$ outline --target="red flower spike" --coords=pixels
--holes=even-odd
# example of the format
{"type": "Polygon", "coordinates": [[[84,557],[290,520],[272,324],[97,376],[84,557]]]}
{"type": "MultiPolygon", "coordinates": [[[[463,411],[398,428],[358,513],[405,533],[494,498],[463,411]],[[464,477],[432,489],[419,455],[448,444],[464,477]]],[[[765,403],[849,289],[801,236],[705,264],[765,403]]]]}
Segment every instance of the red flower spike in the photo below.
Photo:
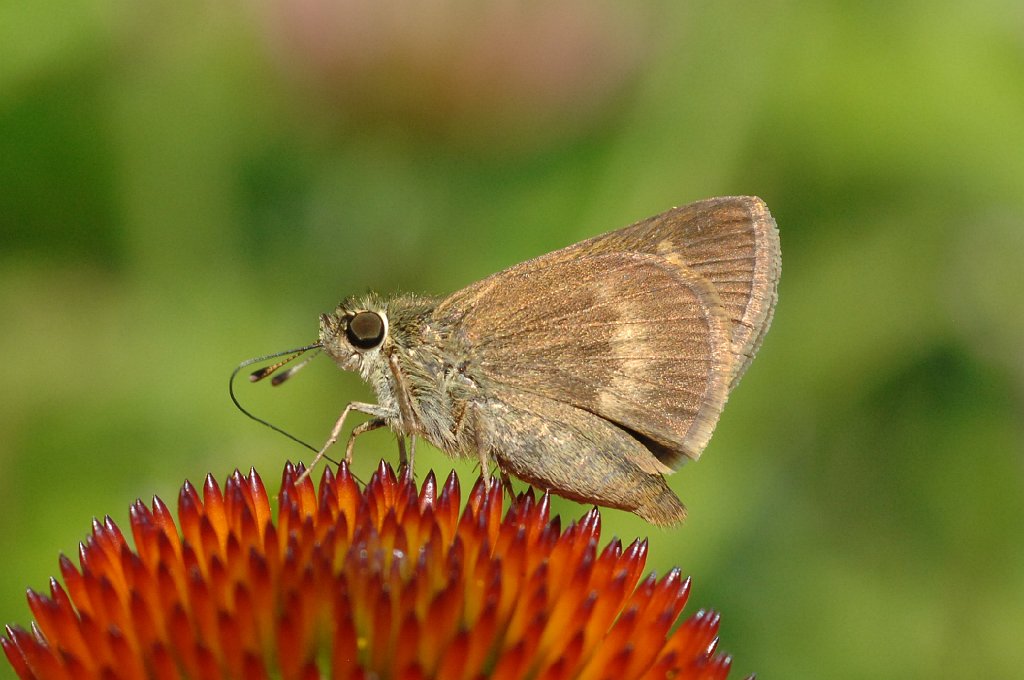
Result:
{"type": "Polygon", "coordinates": [[[300,464],[294,468],[291,475],[287,474],[287,467],[285,475],[288,477],[288,484],[282,484],[282,490],[288,487],[291,491],[292,499],[295,504],[295,509],[301,516],[306,516],[312,513],[316,509],[315,498],[315,489],[311,476],[307,475],[302,480],[297,486],[295,480],[306,471],[305,465],[300,464]]]}
{"type": "Polygon", "coordinates": [[[202,505],[197,492],[188,480],[185,481],[178,497],[178,515],[181,526],[181,541],[195,546],[200,544],[199,526],[203,518],[201,509],[202,505]]]}
{"type": "Polygon", "coordinates": [[[498,479],[492,479],[487,491],[486,507],[488,512],[485,523],[488,529],[488,539],[490,546],[494,544],[501,530],[503,502],[505,490],[498,479]]]}
{"type": "Polygon", "coordinates": [[[162,626],[158,627],[156,621],[156,617],[145,601],[134,592],[129,606],[129,610],[132,621],[132,630],[138,645],[137,653],[151,648],[163,638],[162,626]]]}
{"type": "Polygon", "coordinates": [[[134,551],[109,516],[93,522],[91,535],[80,547],[80,570],[64,555],[59,562],[65,586],[51,580],[50,596],[28,591],[28,604],[37,622],[30,631],[8,625],[0,643],[11,666],[21,678],[127,677],[132,678],[332,678],[418,680],[433,677],[459,679],[532,677],[544,680],[599,678],[725,678],[732,660],[716,653],[719,615],[701,610],[670,633],[691,588],[678,570],[638,583],[646,561],[647,542],[637,540],[625,547],[616,539],[600,549],[600,514],[594,508],[562,532],[559,518],[549,519],[549,495],[518,494],[503,513],[506,492],[498,480],[475,482],[461,511],[459,483],[453,472],[441,486],[430,472],[418,490],[407,467],[396,472],[382,463],[362,490],[345,464],[322,474],[318,489],[308,477],[295,484],[305,468],[288,464],[283,470],[277,522],[273,522],[269,495],[257,473],[234,471],[222,487],[208,475],[201,495],[186,481],[177,500],[180,533],[165,505],[155,498],[150,509],[137,500],[129,508],[134,551]]]}
{"type": "Polygon", "coordinates": [[[0,637],[0,644],[8,660],[16,674],[20,677],[32,677],[32,672],[23,655],[24,654],[15,641],[18,635],[17,629],[7,625],[5,629],[6,636],[0,637]]]}
{"type": "Polygon", "coordinates": [[[227,532],[227,518],[225,514],[224,499],[219,486],[211,473],[208,473],[204,482],[202,506],[205,516],[213,527],[218,537],[224,537],[227,532]]]}
{"type": "Polygon", "coordinates": [[[466,659],[467,668],[479,668],[483,667],[492,651],[491,647],[495,638],[503,632],[499,629],[497,611],[494,600],[497,599],[492,597],[485,606],[483,611],[472,628],[472,635],[469,639],[472,645],[466,659]]]}
{"type": "Polygon", "coordinates": [[[468,677],[467,672],[474,670],[466,664],[469,645],[468,634],[466,630],[460,630],[453,638],[447,646],[442,650],[442,654],[433,677],[457,680],[468,677]]]}
{"type": "Polygon", "coordinates": [[[167,649],[165,645],[161,642],[152,647],[149,657],[150,667],[150,676],[156,680],[176,680],[180,677],[177,666],[167,649]]]}
{"type": "Polygon", "coordinates": [[[139,555],[144,561],[149,562],[154,559],[156,550],[155,533],[155,527],[152,514],[139,498],[129,506],[129,519],[135,545],[139,555]]]}
{"type": "Polygon", "coordinates": [[[154,496],[152,504],[152,516],[153,524],[158,530],[156,541],[160,551],[161,559],[176,559],[181,557],[181,544],[177,526],[170,511],[160,498],[154,496]]]}
{"type": "Polygon", "coordinates": [[[53,604],[54,617],[53,622],[55,632],[52,636],[46,633],[45,629],[41,627],[45,639],[60,639],[62,648],[77,656],[84,656],[87,650],[84,639],[82,638],[77,626],[78,620],[73,604],[67,594],[57,581],[51,577],[50,582],[50,591],[53,604]]]}
{"type": "Polygon", "coordinates": [[[451,542],[458,522],[461,504],[461,491],[458,478],[453,469],[448,476],[437,500],[436,511],[438,525],[442,531],[445,543],[451,542]]]}
{"type": "Polygon", "coordinates": [[[424,479],[418,498],[421,512],[428,507],[433,507],[438,493],[436,478],[432,469],[424,479]]]}
{"type": "Polygon", "coordinates": [[[270,500],[262,480],[256,472],[255,468],[251,467],[248,475],[245,479],[248,493],[248,497],[252,499],[257,526],[262,528],[271,518],[270,500]]]}
{"type": "Polygon", "coordinates": [[[516,680],[522,678],[528,663],[528,659],[524,650],[525,644],[524,640],[520,639],[512,646],[503,650],[498,659],[494,670],[491,675],[491,680],[516,680]]]}
{"type": "Polygon", "coordinates": [[[57,678],[70,677],[65,674],[60,661],[47,644],[20,627],[7,626],[4,649],[12,664],[21,677],[48,677],[57,678]]]}
{"type": "Polygon", "coordinates": [[[486,485],[482,477],[478,477],[471,490],[467,502],[467,506],[472,509],[475,515],[479,515],[481,507],[484,502],[486,494],[486,485]]]}
{"type": "Polygon", "coordinates": [[[580,659],[584,646],[584,638],[582,632],[577,632],[561,652],[561,656],[550,665],[546,671],[542,671],[541,678],[548,680],[555,680],[568,679],[574,674],[580,659]]]}
{"type": "Polygon", "coordinates": [[[329,467],[325,467],[320,480],[317,499],[318,507],[318,511],[322,517],[331,517],[335,515],[337,511],[337,497],[333,491],[334,487],[336,483],[334,475],[329,467]]]}
{"type": "Polygon", "coordinates": [[[198,543],[190,543],[190,547],[194,548],[199,568],[205,573],[208,569],[211,562],[222,553],[222,547],[213,521],[208,517],[204,517],[200,520],[199,527],[198,543]]]}
{"type": "Polygon", "coordinates": [[[226,537],[234,536],[239,539],[251,540],[255,527],[251,498],[247,498],[244,492],[244,482],[239,471],[236,469],[226,482],[224,492],[224,509],[228,527],[238,528],[237,532],[227,532],[226,537]]]}

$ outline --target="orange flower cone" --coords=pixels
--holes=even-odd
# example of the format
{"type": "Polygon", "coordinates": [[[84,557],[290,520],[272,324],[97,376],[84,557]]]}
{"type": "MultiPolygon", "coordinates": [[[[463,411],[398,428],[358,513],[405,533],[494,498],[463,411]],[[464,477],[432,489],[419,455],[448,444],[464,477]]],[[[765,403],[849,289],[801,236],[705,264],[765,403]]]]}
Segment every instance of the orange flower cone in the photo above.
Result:
{"type": "Polygon", "coordinates": [[[548,495],[519,494],[503,514],[503,487],[477,480],[463,511],[458,481],[453,472],[440,490],[431,472],[418,490],[404,468],[398,476],[384,462],[362,490],[345,466],[324,473],[318,493],[308,478],[296,485],[302,467],[285,466],[275,523],[269,497],[257,472],[232,474],[222,491],[209,475],[201,495],[186,481],[178,498],[178,525],[158,497],[149,508],[137,500],[130,511],[134,551],[112,520],[94,521],[92,534],[81,547],[78,568],[63,555],[59,563],[65,586],[51,578],[49,597],[29,590],[28,601],[35,618],[30,630],[8,625],[0,641],[10,664],[21,678],[230,678],[477,679],[726,678],[731,659],[716,654],[718,615],[701,610],[671,630],[686,602],[691,583],[675,569],[662,578],[642,577],[647,544],[638,540],[625,547],[616,539],[599,550],[600,516],[595,508],[563,531],[558,518],[549,519],[548,495]]]}

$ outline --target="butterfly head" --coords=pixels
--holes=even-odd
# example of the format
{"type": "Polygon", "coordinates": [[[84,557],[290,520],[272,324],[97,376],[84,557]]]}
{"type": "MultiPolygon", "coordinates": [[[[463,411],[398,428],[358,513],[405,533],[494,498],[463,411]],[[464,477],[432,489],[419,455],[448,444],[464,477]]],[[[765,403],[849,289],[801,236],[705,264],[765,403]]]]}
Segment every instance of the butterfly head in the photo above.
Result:
{"type": "Polygon", "coordinates": [[[320,318],[320,342],[325,352],[334,359],[341,369],[353,371],[362,371],[367,364],[377,361],[388,337],[389,327],[388,316],[382,305],[374,300],[346,300],[331,314],[322,314],[320,318]]]}

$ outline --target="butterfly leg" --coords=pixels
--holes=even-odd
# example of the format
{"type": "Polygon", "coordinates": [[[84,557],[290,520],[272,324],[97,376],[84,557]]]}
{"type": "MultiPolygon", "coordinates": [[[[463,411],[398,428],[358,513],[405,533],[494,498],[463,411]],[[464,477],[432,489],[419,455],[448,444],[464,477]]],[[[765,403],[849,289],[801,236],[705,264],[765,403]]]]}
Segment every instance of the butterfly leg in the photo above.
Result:
{"type": "Polygon", "coordinates": [[[479,415],[478,407],[474,404],[467,407],[466,415],[471,422],[473,435],[477,452],[479,459],[481,476],[486,486],[490,485],[491,480],[490,467],[492,463],[492,459],[489,453],[489,449],[483,438],[484,434],[481,428],[481,421],[479,415]]]}
{"type": "Polygon", "coordinates": [[[503,486],[511,498],[515,498],[515,492],[511,482],[511,478],[499,465],[499,470],[502,483],[503,486]]]}
{"type": "MultiPolygon", "coordinates": [[[[378,405],[361,402],[351,402],[344,409],[335,424],[326,442],[316,454],[308,467],[296,481],[296,485],[308,477],[315,466],[324,456],[327,450],[336,443],[344,426],[344,422],[350,412],[355,411],[367,414],[381,420],[388,418],[391,414],[378,405]]],[[[346,462],[351,462],[351,441],[346,451],[346,462]]]]}
{"type": "Polygon", "coordinates": [[[414,465],[416,440],[416,435],[409,435],[409,448],[406,447],[406,440],[404,435],[397,435],[397,441],[399,456],[399,478],[404,479],[414,480],[414,465]]]}
{"type": "Polygon", "coordinates": [[[409,447],[407,452],[404,435],[398,435],[397,440],[399,452],[399,461],[400,465],[407,465],[411,471],[414,464],[416,440],[416,435],[409,435],[409,447]]]}
{"type": "Polygon", "coordinates": [[[479,451],[480,470],[485,486],[490,486],[490,460],[488,455],[482,447],[479,451]]]}
{"type": "MultiPolygon", "coordinates": [[[[374,418],[360,424],[353,429],[346,444],[345,459],[346,463],[350,465],[352,464],[354,444],[357,437],[367,432],[386,426],[386,421],[382,418],[374,418]]],[[[400,445],[400,458],[404,458],[403,454],[404,445],[400,445]]]]}

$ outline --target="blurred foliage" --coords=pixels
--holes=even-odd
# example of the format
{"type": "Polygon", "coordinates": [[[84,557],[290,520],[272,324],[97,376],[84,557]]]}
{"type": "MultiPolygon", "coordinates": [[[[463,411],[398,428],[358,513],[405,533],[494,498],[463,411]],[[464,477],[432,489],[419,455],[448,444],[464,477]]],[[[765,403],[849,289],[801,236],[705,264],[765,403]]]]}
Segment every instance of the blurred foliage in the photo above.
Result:
{"type": "MultiPolygon", "coordinates": [[[[0,622],[28,622],[23,587],[45,589],[59,550],[73,555],[91,516],[109,513],[125,528],[129,501],[157,493],[173,505],[180,481],[256,465],[273,489],[282,462],[308,453],[238,415],[226,399],[226,375],[243,358],[310,342],[318,313],[367,288],[445,293],[511,264],[692,200],[717,195],[757,193],[767,201],[780,225],[785,263],[774,326],[703,458],[670,479],[691,510],[684,528],[657,532],[623,512],[604,513],[606,534],[651,536],[652,569],[678,564],[695,578],[693,605],[723,610],[722,647],[736,656],[736,677],[1013,677],[1024,664],[1024,220],[1024,16],[1020,2],[942,3],[663,3],[286,0],[218,2],[41,1],[0,4],[0,347],[7,358],[0,398],[0,622]]],[[[370,398],[367,389],[323,359],[283,387],[242,386],[248,407],[310,441],[320,442],[345,401],[370,398]]],[[[387,432],[362,439],[357,461],[364,476],[380,455],[395,455],[387,432]]],[[[451,463],[432,451],[420,463],[444,471],[451,463]]],[[[583,508],[559,501],[561,513],[578,517],[583,508]]],[[[475,470],[457,462],[467,484],[475,470]]]]}

